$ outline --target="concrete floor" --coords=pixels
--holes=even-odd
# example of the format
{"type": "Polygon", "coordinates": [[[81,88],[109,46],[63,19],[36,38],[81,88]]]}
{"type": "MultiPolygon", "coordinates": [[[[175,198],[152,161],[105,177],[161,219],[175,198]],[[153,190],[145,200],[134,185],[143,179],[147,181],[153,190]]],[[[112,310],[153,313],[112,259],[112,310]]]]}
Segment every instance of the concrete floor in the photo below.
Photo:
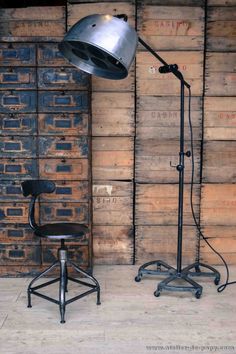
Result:
{"type": "MultiPolygon", "coordinates": [[[[94,272],[95,277],[99,280],[102,289],[101,306],[96,306],[96,295],[92,294],[67,306],[66,317],[67,322],[63,325],[59,323],[59,313],[58,306],[33,295],[31,309],[26,308],[26,289],[29,279],[0,279],[1,288],[0,295],[0,354],[101,354],[124,354],[166,353],[170,354],[181,353],[236,353],[236,285],[230,286],[221,294],[217,293],[215,284],[208,279],[201,279],[200,283],[204,286],[202,298],[198,300],[190,293],[177,293],[163,292],[159,298],[152,296],[157,283],[157,279],[145,277],[140,283],[133,282],[138,266],[96,266],[94,272]]],[[[57,284],[53,284],[50,288],[50,295],[58,293],[57,284]]],[[[69,289],[69,294],[75,294],[78,285],[73,283],[69,289]]],[[[236,267],[231,267],[231,278],[236,280],[236,267]]],[[[224,274],[224,269],[219,267],[218,269],[224,274]]]]}

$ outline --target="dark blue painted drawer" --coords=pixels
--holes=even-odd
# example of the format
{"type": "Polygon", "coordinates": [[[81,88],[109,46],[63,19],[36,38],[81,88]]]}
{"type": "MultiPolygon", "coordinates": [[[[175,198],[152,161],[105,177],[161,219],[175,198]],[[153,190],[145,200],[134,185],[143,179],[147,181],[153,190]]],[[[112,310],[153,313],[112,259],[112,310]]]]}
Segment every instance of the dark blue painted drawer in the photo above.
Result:
{"type": "Polygon", "coordinates": [[[38,46],[37,61],[37,65],[40,66],[63,66],[68,65],[66,66],[71,66],[71,64],[66,60],[64,58],[61,54],[58,49],[58,44],[52,43],[46,43],[44,44],[39,44],[38,46]]]}
{"type": "Polygon", "coordinates": [[[10,136],[4,136],[0,138],[0,150],[1,156],[6,157],[17,157],[21,158],[26,157],[31,157],[35,156],[36,158],[36,141],[34,137],[11,136],[10,136]]]}
{"type": "Polygon", "coordinates": [[[88,201],[89,197],[89,188],[88,181],[55,181],[56,187],[55,192],[50,194],[43,194],[41,197],[41,201],[88,201]]]}
{"type": "Polygon", "coordinates": [[[0,247],[0,264],[5,266],[16,265],[40,265],[41,263],[41,247],[38,245],[30,245],[18,244],[20,245],[12,244],[1,244],[0,247]]]}
{"type": "Polygon", "coordinates": [[[16,135],[14,134],[21,135],[32,135],[36,134],[36,122],[37,118],[36,114],[0,114],[0,134],[5,135],[16,135]]]}
{"type": "Polygon", "coordinates": [[[38,68],[38,87],[41,89],[56,89],[77,90],[88,90],[90,85],[90,76],[87,74],[75,68],[70,67],[56,68],[50,67],[52,68],[38,68]]]}
{"type": "Polygon", "coordinates": [[[78,138],[72,137],[53,137],[39,137],[39,155],[43,157],[47,156],[48,157],[67,157],[76,158],[81,157],[85,158],[88,157],[88,138],[83,136],[78,138]]]}
{"type": "Polygon", "coordinates": [[[14,179],[26,179],[37,178],[38,173],[37,160],[35,159],[28,159],[2,158],[0,161],[0,179],[14,179]]]}
{"type": "Polygon", "coordinates": [[[0,43],[0,58],[1,66],[32,66],[36,65],[36,48],[34,44],[12,43],[0,43]]]}
{"type": "Polygon", "coordinates": [[[43,91],[39,93],[39,112],[88,112],[88,93],[83,91],[79,92],[80,91],[68,91],[64,92],[56,91],[43,91]]]}
{"type": "Polygon", "coordinates": [[[46,114],[38,114],[39,128],[39,134],[44,135],[88,135],[88,113],[76,113],[58,114],[48,113],[46,114]]]}
{"type": "Polygon", "coordinates": [[[21,187],[21,183],[18,179],[18,181],[6,180],[2,180],[4,181],[0,181],[0,200],[5,201],[9,201],[14,200],[12,201],[21,200],[25,200],[25,198],[22,193],[21,187]]]}
{"type": "Polygon", "coordinates": [[[26,200],[26,202],[2,202],[0,206],[0,221],[3,223],[15,223],[27,223],[28,221],[28,208],[29,204],[26,200]]]}
{"type": "Polygon", "coordinates": [[[40,240],[39,237],[34,236],[33,230],[32,230],[28,224],[24,224],[11,223],[7,224],[0,224],[1,243],[17,243],[17,245],[20,243],[39,243],[40,240]]]}
{"type": "Polygon", "coordinates": [[[15,91],[8,91],[0,92],[0,113],[25,112],[31,113],[36,112],[36,102],[37,92],[35,91],[17,91],[13,90],[15,91]]]}
{"type": "Polygon", "coordinates": [[[50,202],[52,203],[41,203],[40,208],[40,219],[42,223],[64,221],[83,223],[88,223],[89,218],[88,205],[87,203],[67,202],[63,203],[59,202],[54,202],[56,203],[50,202]]]}
{"type": "Polygon", "coordinates": [[[60,159],[53,158],[49,159],[45,158],[39,158],[39,164],[40,176],[41,178],[57,180],[84,180],[88,179],[88,159],[81,159],[79,158],[75,159],[71,158],[65,159],[64,158],[60,159]]]}
{"type": "Polygon", "coordinates": [[[14,67],[0,67],[0,83],[1,81],[0,89],[15,89],[13,88],[22,89],[36,89],[36,68],[14,67]]]}

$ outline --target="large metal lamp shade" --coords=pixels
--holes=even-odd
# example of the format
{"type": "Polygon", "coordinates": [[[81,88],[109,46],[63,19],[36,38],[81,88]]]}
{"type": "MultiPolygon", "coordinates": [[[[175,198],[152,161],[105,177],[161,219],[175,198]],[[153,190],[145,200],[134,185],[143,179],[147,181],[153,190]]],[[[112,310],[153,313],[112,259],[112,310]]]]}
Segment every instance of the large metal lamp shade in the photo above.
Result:
{"type": "Polygon", "coordinates": [[[63,40],[59,45],[59,50],[67,60],[68,59],[71,64],[84,71],[94,75],[109,79],[122,79],[126,77],[135,55],[138,42],[138,37],[136,31],[126,22],[122,19],[109,15],[103,15],[95,14],[83,18],[79,21],[68,31],[63,40]]]}

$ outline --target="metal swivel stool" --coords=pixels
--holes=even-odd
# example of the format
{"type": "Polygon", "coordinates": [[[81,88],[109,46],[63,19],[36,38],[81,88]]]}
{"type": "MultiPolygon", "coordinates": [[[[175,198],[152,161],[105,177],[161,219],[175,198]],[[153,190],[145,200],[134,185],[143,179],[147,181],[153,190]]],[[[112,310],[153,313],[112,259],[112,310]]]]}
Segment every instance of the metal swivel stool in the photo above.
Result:
{"type": "Polygon", "coordinates": [[[52,193],[55,189],[55,185],[52,181],[42,180],[27,180],[22,183],[22,190],[25,197],[31,195],[31,199],[29,209],[29,223],[35,234],[36,235],[42,238],[53,240],[61,240],[61,245],[58,251],[58,260],[57,260],[45,270],[34,278],[30,283],[27,290],[28,296],[28,307],[32,307],[31,302],[31,294],[33,294],[59,305],[61,318],[61,323],[65,323],[65,313],[66,305],[94,292],[97,292],[97,305],[100,305],[100,287],[98,281],[91,275],[86,272],[68,259],[68,250],[65,244],[65,240],[74,239],[81,239],[88,230],[87,226],[76,223],[59,223],[45,224],[41,226],[37,225],[35,218],[35,203],[38,196],[43,193],[52,193]],[[66,296],[68,280],[89,287],[90,289],[81,294],[66,300],[66,296]],[[59,282],[59,300],[54,299],[39,292],[37,290],[57,282],[59,282]],[[37,280],[51,271],[55,266],[60,266],[60,275],[58,278],[46,282],[37,286],[33,286],[36,280],[37,280]],[[70,265],[75,270],[86,278],[90,279],[91,283],[70,277],[67,270],[67,265],[70,265]]]}

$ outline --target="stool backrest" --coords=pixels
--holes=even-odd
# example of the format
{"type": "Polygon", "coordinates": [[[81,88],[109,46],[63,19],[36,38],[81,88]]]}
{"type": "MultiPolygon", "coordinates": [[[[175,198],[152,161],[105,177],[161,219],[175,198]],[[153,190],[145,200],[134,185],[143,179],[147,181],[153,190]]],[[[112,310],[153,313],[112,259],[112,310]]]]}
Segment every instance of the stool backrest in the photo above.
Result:
{"type": "Polygon", "coordinates": [[[26,180],[21,184],[23,193],[24,196],[26,197],[30,195],[34,197],[36,197],[43,193],[50,193],[54,192],[55,188],[55,183],[51,181],[45,180],[26,180]]]}
{"type": "Polygon", "coordinates": [[[31,228],[35,231],[37,230],[38,226],[35,220],[35,203],[38,196],[43,193],[50,193],[54,192],[55,188],[55,183],[51,181],[45,180],[27,180],[21,183],[23,195],[26,197],[30,195],[32,196],[31,199],[29,209],[29,223],[31,228]]]}

